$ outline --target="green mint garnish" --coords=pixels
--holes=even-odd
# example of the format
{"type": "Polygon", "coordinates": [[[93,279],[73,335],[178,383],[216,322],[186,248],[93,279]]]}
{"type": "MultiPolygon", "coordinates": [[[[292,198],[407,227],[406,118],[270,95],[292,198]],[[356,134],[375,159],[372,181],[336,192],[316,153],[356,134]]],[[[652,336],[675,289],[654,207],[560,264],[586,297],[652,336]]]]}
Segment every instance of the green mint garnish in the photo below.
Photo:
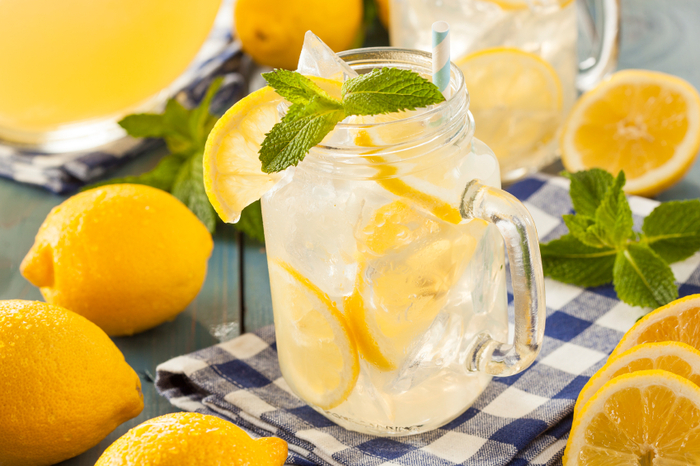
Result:
{"type": "MultiPolygon", "coordinates": [[[[203,179],[202,158],[207,137],[218,118],[210,113],[210,105],[222,82],[221,78],[213,81],[201,103],[193,109],[187,109],[174,99],[168,101],[165,110],[162,114],[136,114],[127,116],[119,122],[130,136],[140,138],[147,137],[164,139],[170,153],[161,159],[157,166],[150,171],[140,175],[109,179],[83,188],[88,189],[108,184],[123,183],[143,184],[170,192],[181,201],[203,222],[210,232],[214,232],[218,218],[205,193],[203,179]]],[[[260,242],[265,242],[259,201],[245,208],[241,215],[241,219],[234,227],[248,236],[260,242]]]]}
{"type": "Polygon", "coordinates": [[[320,143],[328,133],[332,131],[336,124],[351,115],[374,115],[415,109],[439,103],[445,100],[436,86],[413,71],[390,68],[376,68],[372,72],[344,81],[341,90],[341,101],[332,97],[306,77],[296,72],[280,70],[262,74],[268,83],[280,95],[292,103],[285,117],[268,132],[259,152],[262,170],[267,173],[278,172],[298,163],[304,158],[311,148],[320,143]]]}
{"type": "Polygon", "coordinates": [[[632,212],[623,191],[625,177],[622,171],[615,177],[600,168],[566,175],[571,181],[570,195],[576,214],[563,216],[570,233],[541,246],[545,274],[556,280],[583,287],[597,286],[612,282],[619,298],[626,303],[635,306],[658,307],[678,298],[678,292],[672,270],[668,264],[688,258],[700,249],[700,200],[676,201],[661,204],[645,219],[641,232],[634,232],[632,212]]]}

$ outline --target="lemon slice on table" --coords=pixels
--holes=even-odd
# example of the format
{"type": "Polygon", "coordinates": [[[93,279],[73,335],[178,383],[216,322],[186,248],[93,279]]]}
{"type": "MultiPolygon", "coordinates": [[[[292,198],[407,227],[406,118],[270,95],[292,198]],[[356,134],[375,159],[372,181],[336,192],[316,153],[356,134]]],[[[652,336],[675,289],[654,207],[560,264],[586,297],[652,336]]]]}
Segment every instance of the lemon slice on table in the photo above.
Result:
{"type": "Polygon", "coordinates": [[[648,314],[638,321],[623,337],[612,353],[611,358],[616,356],[635,346],[645,343],[669,341],[676,341],[685,343],[700,351],[700,294],[695,294],[676,300],[648,314]]]}
{"type": "MultiPolygon", "coordinates": [[[[262,171],[258,153],[265,136],[280,119],[278,105],[286,101],[268,86],[246,96],[229,109],[217,122],[207,138],[203,160],[203,171],[205,190],[212,205],[221,218],[228,223],[237,222],[243,209],[257,200],[274,186],[281,177],[281,173],[266,173],[262,171]]],[[[317,85],[334,97],[339,98],[342,83],[324,78],[310,77],[317,85]]]]}
{"type": "Polygon", "coordinates": [[[444,306],[449,292],[461,275],[486,227],[486,222],[475,220],[465,226],[469,231],[426,217],[402,200],[398,200],[378,208],[368,223],[358,234],[358,249],[361,255],[358,276],[353,294],[344,300],[344,311],[363,357],[382,371],[396,369],[412,342],[426,331],[444,306]]]}
{"type": "Polygon", "coordinates": [[[567,170],[573,172],[598,167],[615,174],[621,170],[625,171],[627,181],[624,190],[630,194],[652,196],[662,191],[681,179],[690,168],[700,147],[700,95],[689,83],[680,78],[662,73],[643,70],[625,70],[616,73],[580,98],[572,110],[566,122],[561,140],[562,161],[567,170]]]}
{"type": "Polygon", "coordinates": [[[288,384],[304,400],[323,409],[332,409],[344,401],[353,389],[359,374],[359,360],[357,347],[344,317],[327,295],[309,280],[287,263],[276,260],[270,262],[273,307],[276,315],[276,339],[281,369],[288,384]]]}
{"type": "Polygon", "coordinates": [[[651,370],[622,375],[606,383],[583,407],[574,421],[563,458],[563,466],[637,466],[642,465],[679,466],[700,463],[700,388],[688,380],[672,373],[659,370],[651,370]]]}
{"type": "Polygon", "coordinates": [[[463,72],[470,99],[470,107],[476,123],[475,136],[487,144],[505,166],[503,172],[516,168],[518,163],[554,139],[562,119],[562,85],[556,72],[549,63],[537,55],[513,47],[496,47],[482,50],[463,57],[455,63],[463,72]]]}
{"type": "Polygon", "coordinates": [[[639,371],[656,369],[668,371],[685,378],[700,386],[700,351],[684,343],[667,341],[658,343],[648,343],[636,346],[616,357],[610,358],[606,364],[591,378],[581,391],[574,408],[574,417],[578,416],[579,411],[592,396],[607,382],[620,375],[639,371]]]}

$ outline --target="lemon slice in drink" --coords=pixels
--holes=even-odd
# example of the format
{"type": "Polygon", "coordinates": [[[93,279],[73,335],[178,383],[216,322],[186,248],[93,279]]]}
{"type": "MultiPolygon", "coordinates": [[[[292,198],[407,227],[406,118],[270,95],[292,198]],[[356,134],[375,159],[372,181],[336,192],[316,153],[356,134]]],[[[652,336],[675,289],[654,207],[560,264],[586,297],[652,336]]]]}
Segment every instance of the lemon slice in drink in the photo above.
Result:
{"type": "MultiPolygon", "coordinates": [[[[212,205],[221,218],[228,223],[237,222],[243,209],[258,199],[275,185],[282,175],[281,173],[264,173],[261,168],[258,152],[266,134],[280,121],[278,105],[286,101],[268,86],[250,94],[242,99],[227,111],[218,121],[208,136],[203,157],[203,174],[206,193],[212,205]]],[[[339,98],[342,83],[324,78],[310,77],[317,85],[334,97],[339,98]]]]}
{"type": "Polygon", "coordinates": [[[653,465],[676,466],[700,463],[700,388],[685,378],[662,370],[636,372],[619,376],[606,383],[583,407],[574,421],[564,455],[563,466],[626,466],[653,465]]]}
{"type": "Polygon", "coordinates": [[[635,346],[645,343],[669,341],[677,341],[685,343],[700,350],[700,294],[695,294],[676,300],[648,314],[638,321],[623,337],[611,355],[613,358],[635,346]]]}
{"type": "Polygon", "coordinates": [[[662,73],[642,70],[625,70],[616,73],[580,98],[568,116],[561,139],[562,161],[567,170],[573,172],[598,167],[615,174],[621,170],[625,171],[627,181],[624,190],[631,194],[653,196],[677,182],[690,168],[700,147],[700,95],[689,83],[677,77],[662,73]]]}
{"type": "Polygon", "coordinates": [[[504,166],[504,174],[515,167],[519,159],[529,157],[540,148],[554,139],[562,118],[562,86],[556,72],[548,62],[534,54],[513,47],[496,47],[482,50],[466,56],[455,62],[464,74],[466,86],[470,97],[470,107],[476,123],[475,136],[485,142],[494,152],[504,166]]]}
{"type": "Polygon", "coordinates": [[[273,306],[276,319],[276,338],[280,364],[286,382],[304,400],[323,409],[331,409],[342,403],[354,388],[359,374],[359,361],[357,348],[345,318],[326,294],[286,262],[270,261],[273,306]]]}
{"type": "Polygon", "coordinates": [[[581,391],[574,408],[574,416],[577,417],[580,410],[591,397],[606,383],[619,375],[645,370],[659,369],[667,371],[683,377],[700,386],[700,351],[684,343],[667,341],[658,343],[649,343],[636,346],[616,357],[612,357],[588,382],[581,391]]]}
{"type": "Polygon", "coordinates": [[[369,362],[382,370],[393,370],[399,365],[413,341],[428,329],[445,304],[448,293],[460,276],[486,227],[485,221],[476,220],[460,228],[426,217],[402,200],[398,200],[378,208],[368,223],[358,234],[358,249],[362,255],[354,293],[344,301],[344,309],[362,355],[369,362]]]}

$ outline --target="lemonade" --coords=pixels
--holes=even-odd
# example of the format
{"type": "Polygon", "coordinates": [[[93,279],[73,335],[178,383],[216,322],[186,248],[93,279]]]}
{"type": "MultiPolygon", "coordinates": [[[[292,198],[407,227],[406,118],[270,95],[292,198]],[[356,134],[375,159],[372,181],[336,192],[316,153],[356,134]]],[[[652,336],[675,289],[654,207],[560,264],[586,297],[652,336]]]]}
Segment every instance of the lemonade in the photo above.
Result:
{"type": "MultiPolygon", "coordinates": [[[[294,168],[289,168],[261,198],[280,366],[288,387],[314,408],[345,428],[380,435],[407,435],[438,428],[465,411],[495,375],[515,374],[529,364],[538,350],[517,355],[515,367],[499,358],[516,350],[509,347],[503,234],[488,215],[478,218],[479,207],[468,202],[473,185],[501,194],[498,161],[486,145],[473,137],[474,121],[467,110],[468,98],[460,71],[452,66],[451,97],[444,103],[428,109],[370,117],[352,117],[340,124],[294,168]]],[[[332,67],[320,66],[329,75],[364,73],[378,66],[404,66],[426,75],[430,69],[430,56],[419,51],[369,50],[342,54],[355,70],[333,72],[332,67]]],[[[532,317],[545,308],[534,290],[524,306],[516,309],[532,317]]],[[[517,269],[514,280],[526,279],[528,286],[542,282],[536,264],[533,270],[517,269]]],[[[530,319],[530,330],[539,335],[540,325],[530,319]]],[[[251,136],[252,124],[244,125],[251,136]]]]}
{"type": "Polygon", "coordinates": [[[577,28],[575,2],[568,0],[446,0],[439,2],[420,0],[396,0],[392,2],[391,25],[391,42],[393,46],[431,50],[430,26],[434,21],[446,20],[450,23],[453,61],[462,68],[472,100],[470,107],[477,123],[476,135],[493,149],[499,160],[504,180],[511,181],[549,162],[555,155],[557,133],[576,96],[575,82],[578,69],[577,48],[577,28]]]}
{"type": "Polygon", "coordinates": [[[221,0],[121,0],[109,2],[85,0],[63,0],[58,2],[42,0],[5,0],[0,3],[0,62],[0,138],[21,141],[68,125],[112,119],[124,115],[155,96],[184,71],[203,43],[211,28],[221,0]]]}

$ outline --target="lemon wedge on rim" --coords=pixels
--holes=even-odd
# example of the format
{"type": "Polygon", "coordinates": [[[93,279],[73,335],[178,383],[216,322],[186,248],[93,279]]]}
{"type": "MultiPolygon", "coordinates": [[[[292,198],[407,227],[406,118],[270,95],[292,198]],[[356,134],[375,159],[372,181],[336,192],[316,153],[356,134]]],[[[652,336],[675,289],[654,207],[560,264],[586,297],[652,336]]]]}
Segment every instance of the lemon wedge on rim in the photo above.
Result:
{"type": "MultiPolygon", "coordinates": [[[[237,223],[243,208],[259,199],[281,179],[282,172],[269,174],[262,171],[258,153],[265,136],[280,119],[278,106],[287,101],[267,86],[246,96],[229,109],[217,122],[207,138],[203,159],[203,173],[205,190],[212,205],[221,218],[228,223],[237,223]]],[[[340,98],[341,82],[323,78],[309,77],[316,84],[333,97],[340,98]]]]}

